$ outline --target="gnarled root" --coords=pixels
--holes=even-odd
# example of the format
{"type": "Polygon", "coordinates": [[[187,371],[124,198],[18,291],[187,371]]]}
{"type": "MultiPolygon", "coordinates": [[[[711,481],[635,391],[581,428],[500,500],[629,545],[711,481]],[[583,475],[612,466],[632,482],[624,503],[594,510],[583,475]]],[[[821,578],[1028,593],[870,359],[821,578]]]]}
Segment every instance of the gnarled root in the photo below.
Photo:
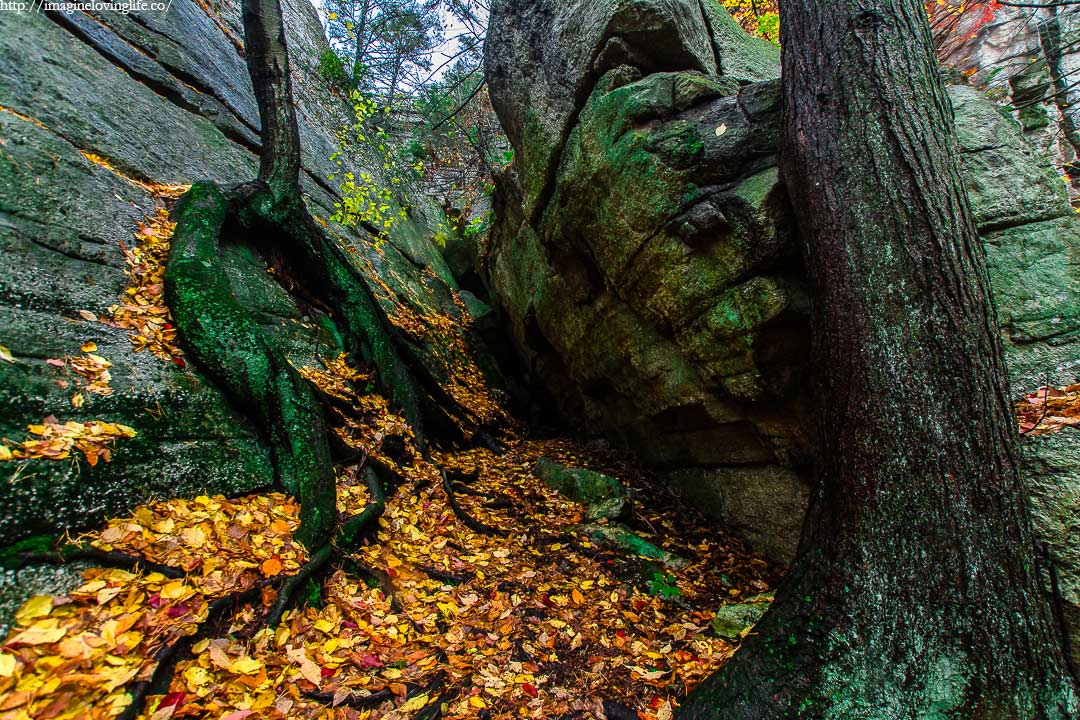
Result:
{"type": "Polygon", "coordinates": [[[365,468],[364,475],[372,500],[362,512],[347,519],[334,535],[333,542],[320,547],[297,573],[287,578],[282,585],[277,598],[267,618],[267,624],[271,627],[277,627],[289,605],[291,597],[299,587],[327,564],[334,555],[335,549],[347,549],[355,547],[361,533],[385,512],[385,498],[379,478],[371,468],[365,468]]]}
{"type": "Polygon", "coordinates": [[[308,547],[320,547],[330,540],[336,513],[336,487],[322,410],[309,386],[236,299],[218,261],[219,240],[230,209],[226,196],[212,183],[198,183],[182,198],[174,214],[177,221],[166,271],[166,298],[185,347],[202,369],[228,394],[235,404],[256,419],[269,445],[278,483],[301,501],[301,527],[296,537],[308,547]]]}

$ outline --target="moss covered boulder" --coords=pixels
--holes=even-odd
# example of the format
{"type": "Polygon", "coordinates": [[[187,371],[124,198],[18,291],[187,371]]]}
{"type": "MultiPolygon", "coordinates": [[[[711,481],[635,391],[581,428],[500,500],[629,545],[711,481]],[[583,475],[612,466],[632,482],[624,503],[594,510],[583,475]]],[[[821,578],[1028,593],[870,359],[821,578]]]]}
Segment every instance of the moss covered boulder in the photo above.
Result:
{"type": "Polygon", "coordinates": [[[546,457],[541,457],[537,462],[532,473],[548,486],[573,501],[587,506],[586,516],[593,520],[604,518],[615,519],[625,514],[628,509],[629,498],[625,488],[616,479],[604,474],[580,468],[568,468],[553,461],[546,457]]]}

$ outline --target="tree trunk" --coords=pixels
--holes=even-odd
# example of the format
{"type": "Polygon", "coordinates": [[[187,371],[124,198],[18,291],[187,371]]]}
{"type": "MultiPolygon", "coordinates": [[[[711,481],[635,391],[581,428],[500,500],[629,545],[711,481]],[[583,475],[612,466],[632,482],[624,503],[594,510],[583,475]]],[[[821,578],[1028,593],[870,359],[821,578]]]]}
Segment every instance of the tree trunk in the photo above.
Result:
{"type": "Polygon", "coordinates": [[[246,60],[260,113],[262,148],[260,159],[259,179],[267,183],[275,200],[293,193],[299,194],[300,138],[294,109],[288,55],[281,9],[278,0],[243,0],[242,9],[246,46],[246,60]]]}
{"type": "Polygon", "coordinates": [[[362,89],[361,81],[364,67],[363,61],[366,53],[366,38],[368,21],[368,17],[371,10],[370,6],[372,0],[363,0],[360,17],[358,23],[354,60],[353,73],[353,79],[358,89],[362,89]]]}
{"type": "Polygon", "coordinates": [[[797,558],[772,608],[731,662],[689,696],[680,718],[1075,718],[1078,697],[1063,656],[1061,636],[1042,586],[1026,497],[1018,472],[1018,441],[983,251],[962,186],[951,105],[939,76],[923,4],[918,0],[781,0],[785,110],[782,167],[802,234],[813,299],[812,335],[819,428],[816,483],[797,558]]]}

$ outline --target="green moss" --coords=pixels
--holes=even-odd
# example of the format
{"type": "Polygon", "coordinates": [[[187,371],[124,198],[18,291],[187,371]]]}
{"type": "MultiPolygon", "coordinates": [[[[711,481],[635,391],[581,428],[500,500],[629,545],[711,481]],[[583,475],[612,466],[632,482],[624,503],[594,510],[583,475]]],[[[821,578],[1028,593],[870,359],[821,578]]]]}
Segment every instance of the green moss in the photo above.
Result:
{"type": "Polygon", "coordinates": [[[198,183],[183,197],[174,214],[177,223],[166,270],[166,299],[176,321],[182,343],[203,370],[242,408],[255,417],[270,448],[277,482],[301,501],[302,511],[298,540],[313,548],[328,542],[335,520],[335,485],[325,427],[318,402],[304,379],[293,368],[234,297],[218,259],[220,238],[230,204],[214,184],[198,183]]]}
{"type": "Polygon", "coordinates": [[[7,569],[14,569],[20,565],[19,555],[25,553],[47,553],[54,550],[61,538],[54,535],[34,535],[7,546],[0,547],[0,567],[7,569]]]}

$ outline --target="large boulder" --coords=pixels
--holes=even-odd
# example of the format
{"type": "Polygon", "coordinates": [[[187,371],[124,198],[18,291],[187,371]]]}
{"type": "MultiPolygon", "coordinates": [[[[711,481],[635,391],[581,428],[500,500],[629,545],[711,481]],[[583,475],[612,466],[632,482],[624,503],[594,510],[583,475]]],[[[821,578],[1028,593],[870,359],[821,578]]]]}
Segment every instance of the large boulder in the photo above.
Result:
{"type": "MultiPolygon", "coordinates": [[[[535,379],[546,385],[565,418],[634,450],[668,479],[673,489],[774,557],[789,561],[795,553],[808,496],[810,415],[806,412],[807,298],[791,213],[776,169],[780,91],[775,49],[742,36],[723,12],[709,0],[567,3],[550,0],[501,0],[494,3],[486,66],[495,107],[517,153],[514,169],[498,179],[495,198],[496,222],[482,265],[492,297],[510,320],[510,334],[535,379]]],[[[950,87],[961,147],[961,168],[985,248],[1016,397],[1041,385],[1074,383],[1080,371],[1080,223],[1046,157],[1025,140],[1018,125],[972,87],[950,87]]],[[[1056,560],[1059,586],[1075,634],[1080,633],[1080,433],[1068,431],[1025,443],[1026,470],[1035,500],[1037,527],[1056,560]]]]}
{"type": "Polygon", "coordinates": [[[498,180],[495,201],[497,219],[483,267],[491,294],[509,319],[511,334],[534,376],[551,390],[562,414],[627,446],[718,515],[782,557],[793,551],[807,492],[798,471],[808,462],[801,377],[807,348],[806,298],[786,197],[776,169],[780,92],[777,48],[745,36],[715,3],[684,0],[584,3],[506,1],[494,3],[486,64],[493,103],[515,149],[515,172],[498,180]],[[720,468],[749,469],[755,478],[777,476],[799,488],[802,506],[785,501],[784,531],[739,518],[740,500],[710,490],[729,480],[720,468]]]}
{"type": "MultiPolygon", "coordinates": [[[[228,185],[252,179],[258,170],[259,116],[242,51],[239,2],[206,3],[174,0],[167,11],[0,14],[0,243],[7,266],[0,276],[0,344],[11,350],[15,363],[0,361],[0,437],[21,441],[29,426],[53,415],[59,422],[100,420],[132,426],[137,436],[117,440],[111,462],[33,460],[0,462],[0,545],[31,536],[80,531],[148,499],[211,493],[234,495],[273,483],[269,452],[256,431],[196,368],[136,350],[127,330],[110,323],[110,306],[121,304],[129,284],[124,247],[134,247],[141,224],[165,206],[153,183],[186,184],[205,179],[228,185]],[[96,343],[95,354],[111,363],[111,395],[85,394],[81,408],[71,404],[79,382],[57,359],[80,356],[85,343],[96,343]]],[[[406,189],[399,200],[410,212],[384,242],[329,224],[368,274],[371,290],[406,337],[412,362],[423,364],[451,395],[468,405],[471,388],[455,387],[451,367],[476,346],[452,276],[431,238],[438,217],[432,204],[406,189]]],[[[303,149],[303,185],[314,215],[324,220],[332,215],[337,196],[327,177],[339,169],[329,158],[336,148],[338,131],[350,123],[350,107],[317,73],[318,58],[327,49],[317,12],[307,0],[283,1],[303,149]]],[[[313,313],[303,311],[272,277],[263,258],[244,242],[229,241],[219,258],[237,294],[298,366],[313,366],[342,352],[335,333],[313,313]]],[[[0,578],[0,598],[18,604],[10,586],[33,584],[25,572],[0,578]]],[[[359,155],[346,161],[381,176],[382,160],[359,155]]],[[[475,397],[478,425],[489,410],[475,397]]]]}

